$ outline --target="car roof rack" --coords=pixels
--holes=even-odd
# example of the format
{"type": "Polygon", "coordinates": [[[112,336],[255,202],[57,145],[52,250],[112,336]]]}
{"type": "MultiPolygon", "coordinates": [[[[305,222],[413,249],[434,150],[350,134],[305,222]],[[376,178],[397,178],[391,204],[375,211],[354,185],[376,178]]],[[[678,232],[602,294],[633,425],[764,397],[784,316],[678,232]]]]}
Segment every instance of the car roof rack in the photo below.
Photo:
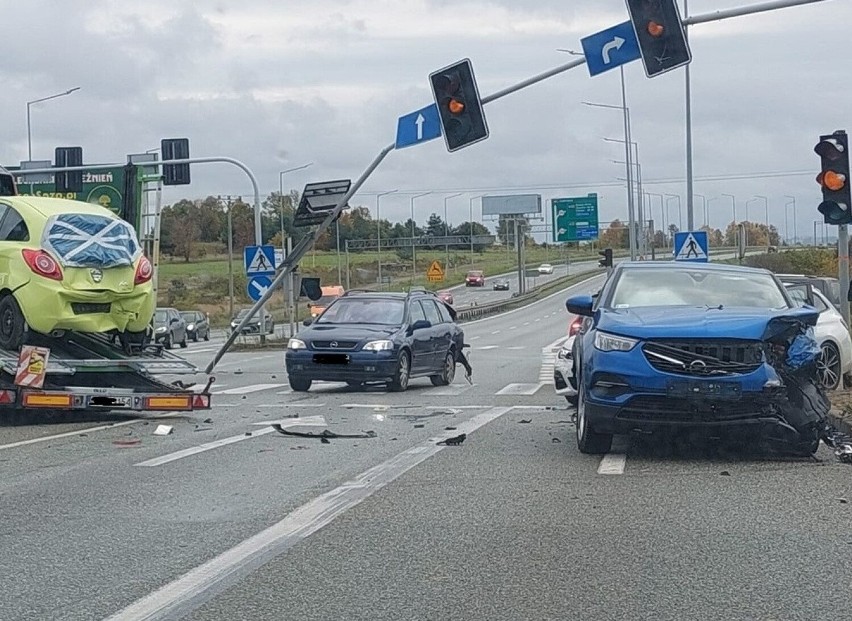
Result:
{"type": "Polygon", "coordinates": [[[373,290],[364,288],[358,288],[354,289],[351,289],[344,292],[340,297],[344,297],[350,294],[355,293],[379,293],[373,290]]]}

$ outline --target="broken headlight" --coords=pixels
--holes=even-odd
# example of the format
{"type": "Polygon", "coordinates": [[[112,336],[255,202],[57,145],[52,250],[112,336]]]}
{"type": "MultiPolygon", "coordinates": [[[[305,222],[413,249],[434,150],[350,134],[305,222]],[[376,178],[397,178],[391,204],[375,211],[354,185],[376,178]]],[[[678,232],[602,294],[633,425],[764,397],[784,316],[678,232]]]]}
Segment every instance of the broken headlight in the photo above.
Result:
{"type": "Polygon", "coordinates": [[[627,352],[634,348],[639,340],[596,331],[594,345],[596,349],[606,352],[617,351],[627,352]]]}

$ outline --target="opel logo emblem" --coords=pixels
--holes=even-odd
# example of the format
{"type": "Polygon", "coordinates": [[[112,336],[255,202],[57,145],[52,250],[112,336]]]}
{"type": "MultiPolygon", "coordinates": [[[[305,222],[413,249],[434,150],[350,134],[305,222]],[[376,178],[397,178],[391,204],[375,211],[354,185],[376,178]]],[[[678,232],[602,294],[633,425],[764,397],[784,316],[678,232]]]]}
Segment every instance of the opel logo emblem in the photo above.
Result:
{"type": "Polygon", "coordinates": [[[90,274],[92,279],[94,283],[101,283],[103,276],[103,271],[97,268],[95,268],[90,270],[90,274]]]}
{"type": "Polygon", "coordinates": [[[697,372],[701,372],[706,370],[707,366],[705,362],[701,360],[695,360],[690,363],[689,367],[691,371],[697,372]]]}
{"type": "Polygon", "coordinates": [[[338,342],[336,341],[332,341],[330,344],[331,347],[333,348],[337,348],[338,346],[338,342]]]}

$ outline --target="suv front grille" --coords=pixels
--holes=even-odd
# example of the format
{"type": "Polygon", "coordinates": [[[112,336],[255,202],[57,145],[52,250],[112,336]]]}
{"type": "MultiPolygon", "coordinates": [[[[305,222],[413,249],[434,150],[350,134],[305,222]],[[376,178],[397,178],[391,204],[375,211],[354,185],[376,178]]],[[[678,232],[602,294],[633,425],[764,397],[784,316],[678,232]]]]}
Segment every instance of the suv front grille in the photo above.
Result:
{"type": "Polygon", "coordinates": [[[726,339],[708,339],[710,340],[650,341],[644,344],[643,352],[647,361],[656,369],[663,372],[691,376],[714,376],[752,373],[763,363],[763,352],[760,344],[752,341],[742,341],[726,339]]]}

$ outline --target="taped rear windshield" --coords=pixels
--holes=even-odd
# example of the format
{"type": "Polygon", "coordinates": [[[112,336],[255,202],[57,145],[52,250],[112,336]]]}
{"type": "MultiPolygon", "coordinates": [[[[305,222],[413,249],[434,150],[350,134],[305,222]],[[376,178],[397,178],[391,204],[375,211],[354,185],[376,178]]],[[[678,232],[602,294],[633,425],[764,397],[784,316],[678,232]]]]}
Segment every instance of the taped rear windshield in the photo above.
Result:
{"type": "Polygon", "coordinates": [[[106,216],[87,214],[62,214],[49,217],[42,235],[42,247],[57,257],[64,267],[97,267],[106,268],[132,265],[142,253],[134,229],[123,220],[106,216]]]}

